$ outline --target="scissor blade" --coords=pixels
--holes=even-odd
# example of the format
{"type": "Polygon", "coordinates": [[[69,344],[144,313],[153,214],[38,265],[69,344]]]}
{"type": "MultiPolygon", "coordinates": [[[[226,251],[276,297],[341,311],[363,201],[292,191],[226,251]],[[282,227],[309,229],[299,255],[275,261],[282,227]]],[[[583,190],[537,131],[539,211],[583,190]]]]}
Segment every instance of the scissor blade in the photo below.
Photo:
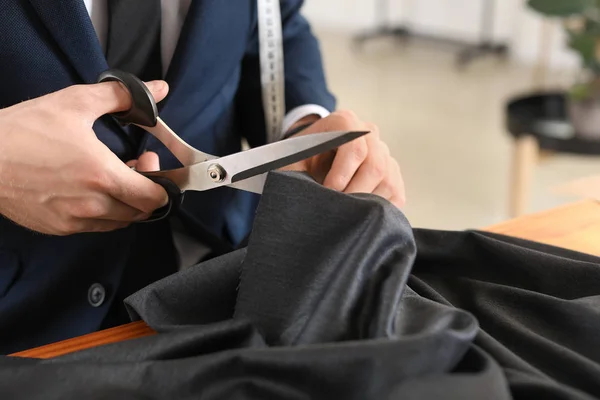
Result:
{"type": "Polygon", "coordinates": [[[234,183],[227,185],[228,187],[237,189],[259,194],[262,194],[266,183],[267,173],[263,174],[257,175],[247,179],[234,183]]]}
{"type": "Polygon", "coordinates": [[[270,144],[218,159],[218,164],[227,172],[229,183],[236,183],[264,173],[284,167],[322,153],[335,149],[370,132],[367,131],[341,131],[339,132],[329,132],[305,135],[270,144]]]}
{"type": "Polygon", "coordinates": [[[369,133],[365,131],[343,131],[312,134],[285,140],[227,156],[203,162],[186,167],[177,169],[148,173],[148,175],[163,177],[168,179],[174,183],[183,191],[202,191],[224,186],[261,194],[267,177],[266,173],[336,148],[369,133]],[[222,179],[211,179],[211,168],[217,166],[223,171],[222,179]]]}

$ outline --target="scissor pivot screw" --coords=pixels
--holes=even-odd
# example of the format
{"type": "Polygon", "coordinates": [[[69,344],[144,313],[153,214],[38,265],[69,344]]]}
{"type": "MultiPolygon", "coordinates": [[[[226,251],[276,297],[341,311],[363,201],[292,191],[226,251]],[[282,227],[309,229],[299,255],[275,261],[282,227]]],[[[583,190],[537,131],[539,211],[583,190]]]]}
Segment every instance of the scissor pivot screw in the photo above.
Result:
{"type": "Polygon", "coordinates": [[[211,180],[218,183],[219,182],[223,182],[225,179],[226,175],[226,171],[218,164],[213,164],[208,167],[208,174],[211,180]]]}

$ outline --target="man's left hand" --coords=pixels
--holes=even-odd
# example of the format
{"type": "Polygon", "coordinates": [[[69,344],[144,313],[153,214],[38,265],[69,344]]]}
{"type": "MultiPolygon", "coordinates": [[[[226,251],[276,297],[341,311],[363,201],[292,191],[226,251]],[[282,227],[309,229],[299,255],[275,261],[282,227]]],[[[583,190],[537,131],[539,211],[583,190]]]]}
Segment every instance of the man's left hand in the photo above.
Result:
{"type": "MultiPolygon", "coordinates": [[[[405,188],[399,165],[394,158],[390,156],[389,148],[380,138],[378,127],[371,123],[362,122],[352,111],[336,111],[325,118],[316,120],[313,124],[292,137],[309,134],[330,131],[369,131],[370,133],[340,147],[335,151],[324,153],[284,168],[284,170],[304,171],[308,173],[318,182],[331,189],[346,193],[371,193],[386,199],[399,208],[403,207],[405,203],[405,188]]],[[[296,126],[300,126],[304,122],[299,122],[296,126]]]]}

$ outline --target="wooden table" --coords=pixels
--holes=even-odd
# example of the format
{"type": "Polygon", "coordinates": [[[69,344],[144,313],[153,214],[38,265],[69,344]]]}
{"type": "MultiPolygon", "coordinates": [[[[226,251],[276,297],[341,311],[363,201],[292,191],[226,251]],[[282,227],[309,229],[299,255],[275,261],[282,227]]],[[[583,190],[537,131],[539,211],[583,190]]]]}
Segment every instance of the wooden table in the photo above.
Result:
{"type": "MultiPolygon", "coordinates": [[[[514,219],[485,229],[486,231],[518,237],[599,256],[600,256],[600,203],[590,200],[586,200],[543,212],[514,219]]],[[[113,343],[155,334],[156,333],[143,322],[135,322],[129,324],[75,338],[52,344],[28,350],[14,354],[16,356],[40,358],[49,358],[105,344],[113,343]]]]}

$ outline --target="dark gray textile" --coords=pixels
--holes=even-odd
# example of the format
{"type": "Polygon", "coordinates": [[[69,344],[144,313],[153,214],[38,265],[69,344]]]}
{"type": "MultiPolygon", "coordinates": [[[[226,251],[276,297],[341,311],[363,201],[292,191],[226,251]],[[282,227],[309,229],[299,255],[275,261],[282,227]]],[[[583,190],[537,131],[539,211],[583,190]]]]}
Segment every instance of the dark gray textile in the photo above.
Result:
{"type": "Polygon", "coordinates": [[[125,300],[132,319],[143,319],[160,334],[88,350],[45,361],[0,358],[0,398],[7,398],[252,399],[600,399],[600,267],[595,257],[488,233],[413,230],[401,212],[376,196],[340,194],[324,188],[303,175],[291,173],[270,174],[247,247],[178,273],[147,287],[125,300]]]}

